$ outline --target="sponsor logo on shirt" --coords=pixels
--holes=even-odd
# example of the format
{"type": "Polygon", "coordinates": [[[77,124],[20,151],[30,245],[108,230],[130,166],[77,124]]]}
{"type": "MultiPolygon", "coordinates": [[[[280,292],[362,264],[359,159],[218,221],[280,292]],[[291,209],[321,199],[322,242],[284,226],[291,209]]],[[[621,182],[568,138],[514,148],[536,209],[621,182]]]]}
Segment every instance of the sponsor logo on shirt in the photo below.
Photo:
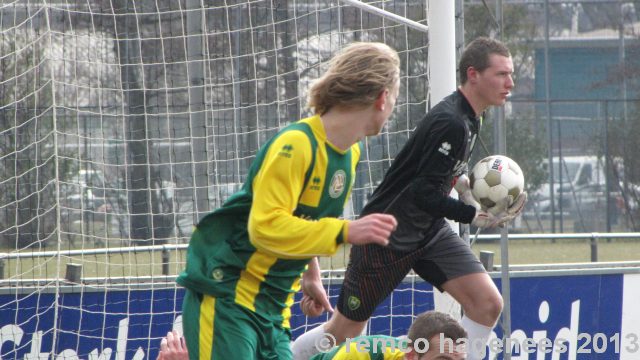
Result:
{"type": "Polygon", "coordinates": [[[310,190],[314,190],[318,191],[322,189],[321,188],[320,185],[322,180],[320,177],[316,176],[311,180],[311,183],[310,190]]]}
{"type": "Polygon", "coordinates": [[[291,144],[287,144],[283,146],[281,150],[278,154],[280,156],[291,158],[292,156],[293,147],[291,144]]]}
{"type": "Polygon", "coordinates": [[[441,153],[448,156],[451,149],[451,146],[447,141],[443,142],[438,150],[441,153]]]}
{"type": "Polygon", "coordinates": [[[337,198],[342,195],[345,189],[346,177],[346,173],[342,170],[338,170],[333,174],[330,185],[329,190],[329,195],[333,198],[337,198]]]}

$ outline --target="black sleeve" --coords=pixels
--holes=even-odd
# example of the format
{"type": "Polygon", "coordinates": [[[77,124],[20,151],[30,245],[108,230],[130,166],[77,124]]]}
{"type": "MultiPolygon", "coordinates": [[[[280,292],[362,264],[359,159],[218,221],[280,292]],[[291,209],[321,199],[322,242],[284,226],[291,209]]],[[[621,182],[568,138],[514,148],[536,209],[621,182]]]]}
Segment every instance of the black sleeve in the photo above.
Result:
{"type": "Polygon", "coordinates": [[[451,188],[451,184],[445,184],[446,181],[451,181],[454,167],[458,159],[464,156],[465,146],[465,129],[464,125],[443,115],[436,116],[431,126],[426,129],[418,129],[423,132],[423,141],[422,154],[417,177],[412,181],[411,190],[419,205],[426,212],[435,217],[443,217],[463,223],[470,223],[474,218],[476,211],[475,207],[465,204],[461,201],[450,197],[445,190],[451,188]]]}

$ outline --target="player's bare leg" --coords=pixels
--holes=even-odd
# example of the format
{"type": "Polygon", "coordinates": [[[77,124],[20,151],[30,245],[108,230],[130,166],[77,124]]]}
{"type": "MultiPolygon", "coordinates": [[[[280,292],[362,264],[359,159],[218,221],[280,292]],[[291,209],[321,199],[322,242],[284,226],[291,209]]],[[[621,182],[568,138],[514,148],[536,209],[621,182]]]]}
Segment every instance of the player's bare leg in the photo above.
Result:
{"type": "Polygon", "coordinates": [[[494,327],[503,308],[503,300],[496,286],[487,273],[474,273],[449,280],[442,285],[442,288],[461,304],[464,314],[461,323],[468,333],[468,339],[469,343],[468,352],[468,360],[481,360],[484,356],[484,348],[473,344],[486,344],[493,328],[494,327]]]}
{"type": "Polygon", "coordinates": [[[358,337],[366,327],[367,321],[358,322],[349,319],[342,314],[336,309],[328,322],[323,325],[326,332],[331,334],[335,337],[337,344],[344,342],[348,338],[358,337]]]}
{"type": "Polygon", "coordinates": [[[292,349],[294,360],[306,360],[320,351],[319,345],[326,346],[330,341],[333,345],[342,343],[348,338],[353,338],[360,335],[366,326],[367,321],[359,322],[348,319],[336,309],[329,321],[299,336],[292,345],[292,349]],[[330,334],[331,338],[324,340],[325,334],[330,334]]]}

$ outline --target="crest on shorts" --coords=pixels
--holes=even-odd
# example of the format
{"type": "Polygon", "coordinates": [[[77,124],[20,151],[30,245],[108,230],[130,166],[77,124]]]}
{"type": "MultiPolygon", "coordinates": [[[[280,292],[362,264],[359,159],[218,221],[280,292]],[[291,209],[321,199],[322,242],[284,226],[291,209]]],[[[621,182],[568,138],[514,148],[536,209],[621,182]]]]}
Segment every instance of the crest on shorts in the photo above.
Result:
{"type": "Polygon", "coordinates": [[[361,303],[360,299],[357,297],[352,295],[350,296],[349,296],[347,304],[350,310],[355,310],[360,307],[361,303]]]}
{"type": "Polygon", "coordinates": [[[330,184],[329,191],[329,195],[333,198],[337,198],[342,195],[345,189],[346,177],[346,173],[342,170],[337,170],[333,175],[330,184]]]}
{"type": "Polygon", "coordinates": [[[216,281],[220,281],[223,279],[224,275],[223,269],[217,268],[213,270],[212,274],[212,278],[216,281]]]}

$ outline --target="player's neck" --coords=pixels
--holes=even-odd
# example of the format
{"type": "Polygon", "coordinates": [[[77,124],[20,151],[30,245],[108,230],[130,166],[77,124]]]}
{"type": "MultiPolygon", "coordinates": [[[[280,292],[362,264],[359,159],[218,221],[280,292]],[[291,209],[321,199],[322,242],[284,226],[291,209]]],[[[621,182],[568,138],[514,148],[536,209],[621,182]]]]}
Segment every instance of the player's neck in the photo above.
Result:
{"type": "Polygon", "coordinates": [[[472,107],[474,111],[476,116],[480,115],[488,108],[489,104],[487,104],[483,101],[481,96],[472,88],[467,84],[459,86],[458,89],[460,90],[472,107]]]}
{"type": "Polygon", "coordinates": [[[357,142],[364,138],[366,134],[365,128],[367,116],[367,110],[357,111],[350,110],[348,111],[333,109],[321,116],[321,120],[323,124],[327,138],[327,141],[339,149],[345,151],[357,142]]]}

